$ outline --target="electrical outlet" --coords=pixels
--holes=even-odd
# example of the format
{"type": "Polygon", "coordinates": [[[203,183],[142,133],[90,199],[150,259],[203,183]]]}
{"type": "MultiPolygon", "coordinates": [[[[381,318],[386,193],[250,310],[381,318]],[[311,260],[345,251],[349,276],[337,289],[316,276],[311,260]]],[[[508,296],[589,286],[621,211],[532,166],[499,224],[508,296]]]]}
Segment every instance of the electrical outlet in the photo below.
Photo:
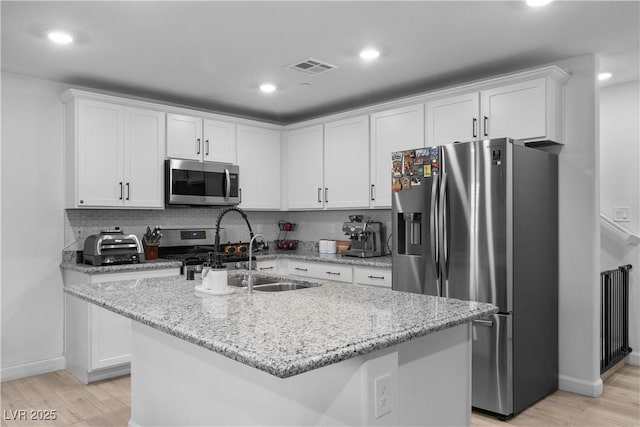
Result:
{"type": "Polygon", "coordinates": [[[377,419],[391,412],[391,395],[392,391],[391,386],[391,377],[390,373],[374,379],[374,404],[375,418],[377,419]]]}
{"type": "Polygon", "coordinates": [[[630,222],[630,207],[626,206],[617,206],[615,207],[614,208],[614,221],[617,222],[630,222]]]}

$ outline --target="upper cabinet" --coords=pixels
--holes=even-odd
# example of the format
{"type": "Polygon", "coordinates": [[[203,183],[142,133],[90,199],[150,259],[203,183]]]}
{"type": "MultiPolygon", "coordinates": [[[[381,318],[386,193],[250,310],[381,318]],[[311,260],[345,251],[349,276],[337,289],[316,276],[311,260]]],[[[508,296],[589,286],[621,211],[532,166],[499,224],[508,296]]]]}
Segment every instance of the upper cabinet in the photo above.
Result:
{"type": "Polygon", "coordinates": [[[370,118],[371,134],[371,158],[370,171],[371,175],[370,202],[371,207],[391,207],[391,152],[424,146],[424,108],[422,104],[384,111],[372,114],[370,118]]]}
{"type": "Polygon", "coordinates": [[[559,143],[564,143],[563,114],[564,95],[563,86],[569,78],[568,74],[553,66],[539,72],[532,72],[474,85],[478,90],[460,94],[460,89],[447,90],[435,95],[436,99],[426,102],[426,145],[431,146],[478,139],[506,137],[528,141],[538,141],[549,140],[559,143]],[[457,93],[451,96],[445,96],[449,93],[457,93]]]}
{"type": "Polygon", "coordinates": [[[277,210],[281,209],[280,196],[280,176],[281,172],[280,163],[280,132],[275,130],[245,125],[237,125],[237,163],[240,169],[240,190],[241,202],[239,207],[244,209],[277,210]]]}
{"type": "Polygon", "coordinates": [[[212,120],[177,114],[167,113],[167,157],[192,160],[231,163],[236,163],[236,124],[227,122],[212,120]]]}
{"type": "Polygon", "coordinates": [[[323,160],[323,125],[312,126],[288,131],[283,134],[283,160],[285,164],[282,175],[285,200],[285,208],[290,209],[319,209],[324,207],[323,160]]]}
{"type": "Polygon", "coordinates": [[[165,124],[164,113],[85,98],[71,98],[65,105],[66,125],[65,158],[66,208],[98,207],[121,208],[164,208],[163,181],[163,164],[165,156],[165,124]]]}
{"type": "Polygon", "coordinates": [[[369,208],[370,193],[369,162],[369,115],[329,122],[324,125],[324,189],[322,196],[326,208],[369,208]]]}
{"type": "Polygon", "coordinates": [[[426,145],[430,146],[446,144],[452,143],[458,141],[471,141],[479,138],[479,92],[472,92],[474,93],[465,94],[432,101],[426,104],[426,145]]]}

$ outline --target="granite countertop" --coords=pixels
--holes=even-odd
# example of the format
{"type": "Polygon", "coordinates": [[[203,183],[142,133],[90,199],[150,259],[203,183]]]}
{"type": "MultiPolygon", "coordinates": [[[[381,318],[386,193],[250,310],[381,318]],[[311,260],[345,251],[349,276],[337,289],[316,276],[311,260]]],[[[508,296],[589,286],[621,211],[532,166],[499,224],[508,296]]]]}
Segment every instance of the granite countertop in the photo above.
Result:
{"type": "MultiPolygon", "coordinates": [[[[194,286],[201,283],[197,274],[195,281],[187,281],[184,277],[156,278],[65,286],[65,292],[202,347],[281,378],[289,377],[387,347],[476,319],[498,311],[494,305],[410,293],[308,280],[303,281],[318,286],[294,291],[246,293],[246,289],[234,288],[232,295],[212,296],[195,293],[194,286]]],[[[280,276],[255,274],[263,277],[284,278],[280,276]]],[[[230,276],[242,275],[244,271],[235,271],[230,276]]]]}
{"type": "Polygon", "coordinates": [[[146,261],[140,263],[132,264],[109,265],[103,266],[95,266],[87,264],[77,264],[76,262],[64,261],[59,266],[64,270],[66,269],[88,274],[116,273],[136,271],[154,270],[161,269],[179,268],[183,265],[181,261],[161,259],[156,260],[146,261]]]}
{"type": "Polygon", "coordinates": [[[263,251],[256,253],[256,260],[281,259],[293,259],[302,261],[323,262],[368,267],[387,268],[391,268],[392,264],[392,256],[388,255],[376,257],[363,258],[347,256],[340,254],[320,254],[316,251],[304,250],[297,249],[295,250],[275,250],[263,251]]]}

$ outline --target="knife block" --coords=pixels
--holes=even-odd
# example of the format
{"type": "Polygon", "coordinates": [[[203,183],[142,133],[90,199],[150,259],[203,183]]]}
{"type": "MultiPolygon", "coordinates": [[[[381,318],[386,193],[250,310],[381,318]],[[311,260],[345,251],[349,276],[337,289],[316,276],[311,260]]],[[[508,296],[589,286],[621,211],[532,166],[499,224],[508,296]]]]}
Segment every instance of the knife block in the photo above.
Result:
{"type": "Polygon", "coordinates": [[[145,260],[153,260],[158,259],[158,245],[147,245],[143,239],[143,245],[145,257],[145,260]]]}

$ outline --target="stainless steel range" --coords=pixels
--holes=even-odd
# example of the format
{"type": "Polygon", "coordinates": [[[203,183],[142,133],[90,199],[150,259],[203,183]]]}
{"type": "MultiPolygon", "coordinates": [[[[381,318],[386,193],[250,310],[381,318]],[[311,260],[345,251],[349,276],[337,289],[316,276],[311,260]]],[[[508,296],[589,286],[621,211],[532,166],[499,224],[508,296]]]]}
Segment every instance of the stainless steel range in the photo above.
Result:
{"type": "MultiPolygon", "coordinates": [[[[160,258],[182,261],[183,266],[181,270],[182,275],[189,268],[201,273],[203,262],[212,261],[215,250],[215,228],[205,228],[171,229],[163,228],[158,253],[160,258]]],[[[219,251],[222,260],[227,269],[247,269],[249,257],[249,242],[230,243],[220,243],[219,251]]],[[[255,262],[251,267],[254,268],[255,262]]],[[[251,258],[255,260],[255,256],[251,258]]]]}

